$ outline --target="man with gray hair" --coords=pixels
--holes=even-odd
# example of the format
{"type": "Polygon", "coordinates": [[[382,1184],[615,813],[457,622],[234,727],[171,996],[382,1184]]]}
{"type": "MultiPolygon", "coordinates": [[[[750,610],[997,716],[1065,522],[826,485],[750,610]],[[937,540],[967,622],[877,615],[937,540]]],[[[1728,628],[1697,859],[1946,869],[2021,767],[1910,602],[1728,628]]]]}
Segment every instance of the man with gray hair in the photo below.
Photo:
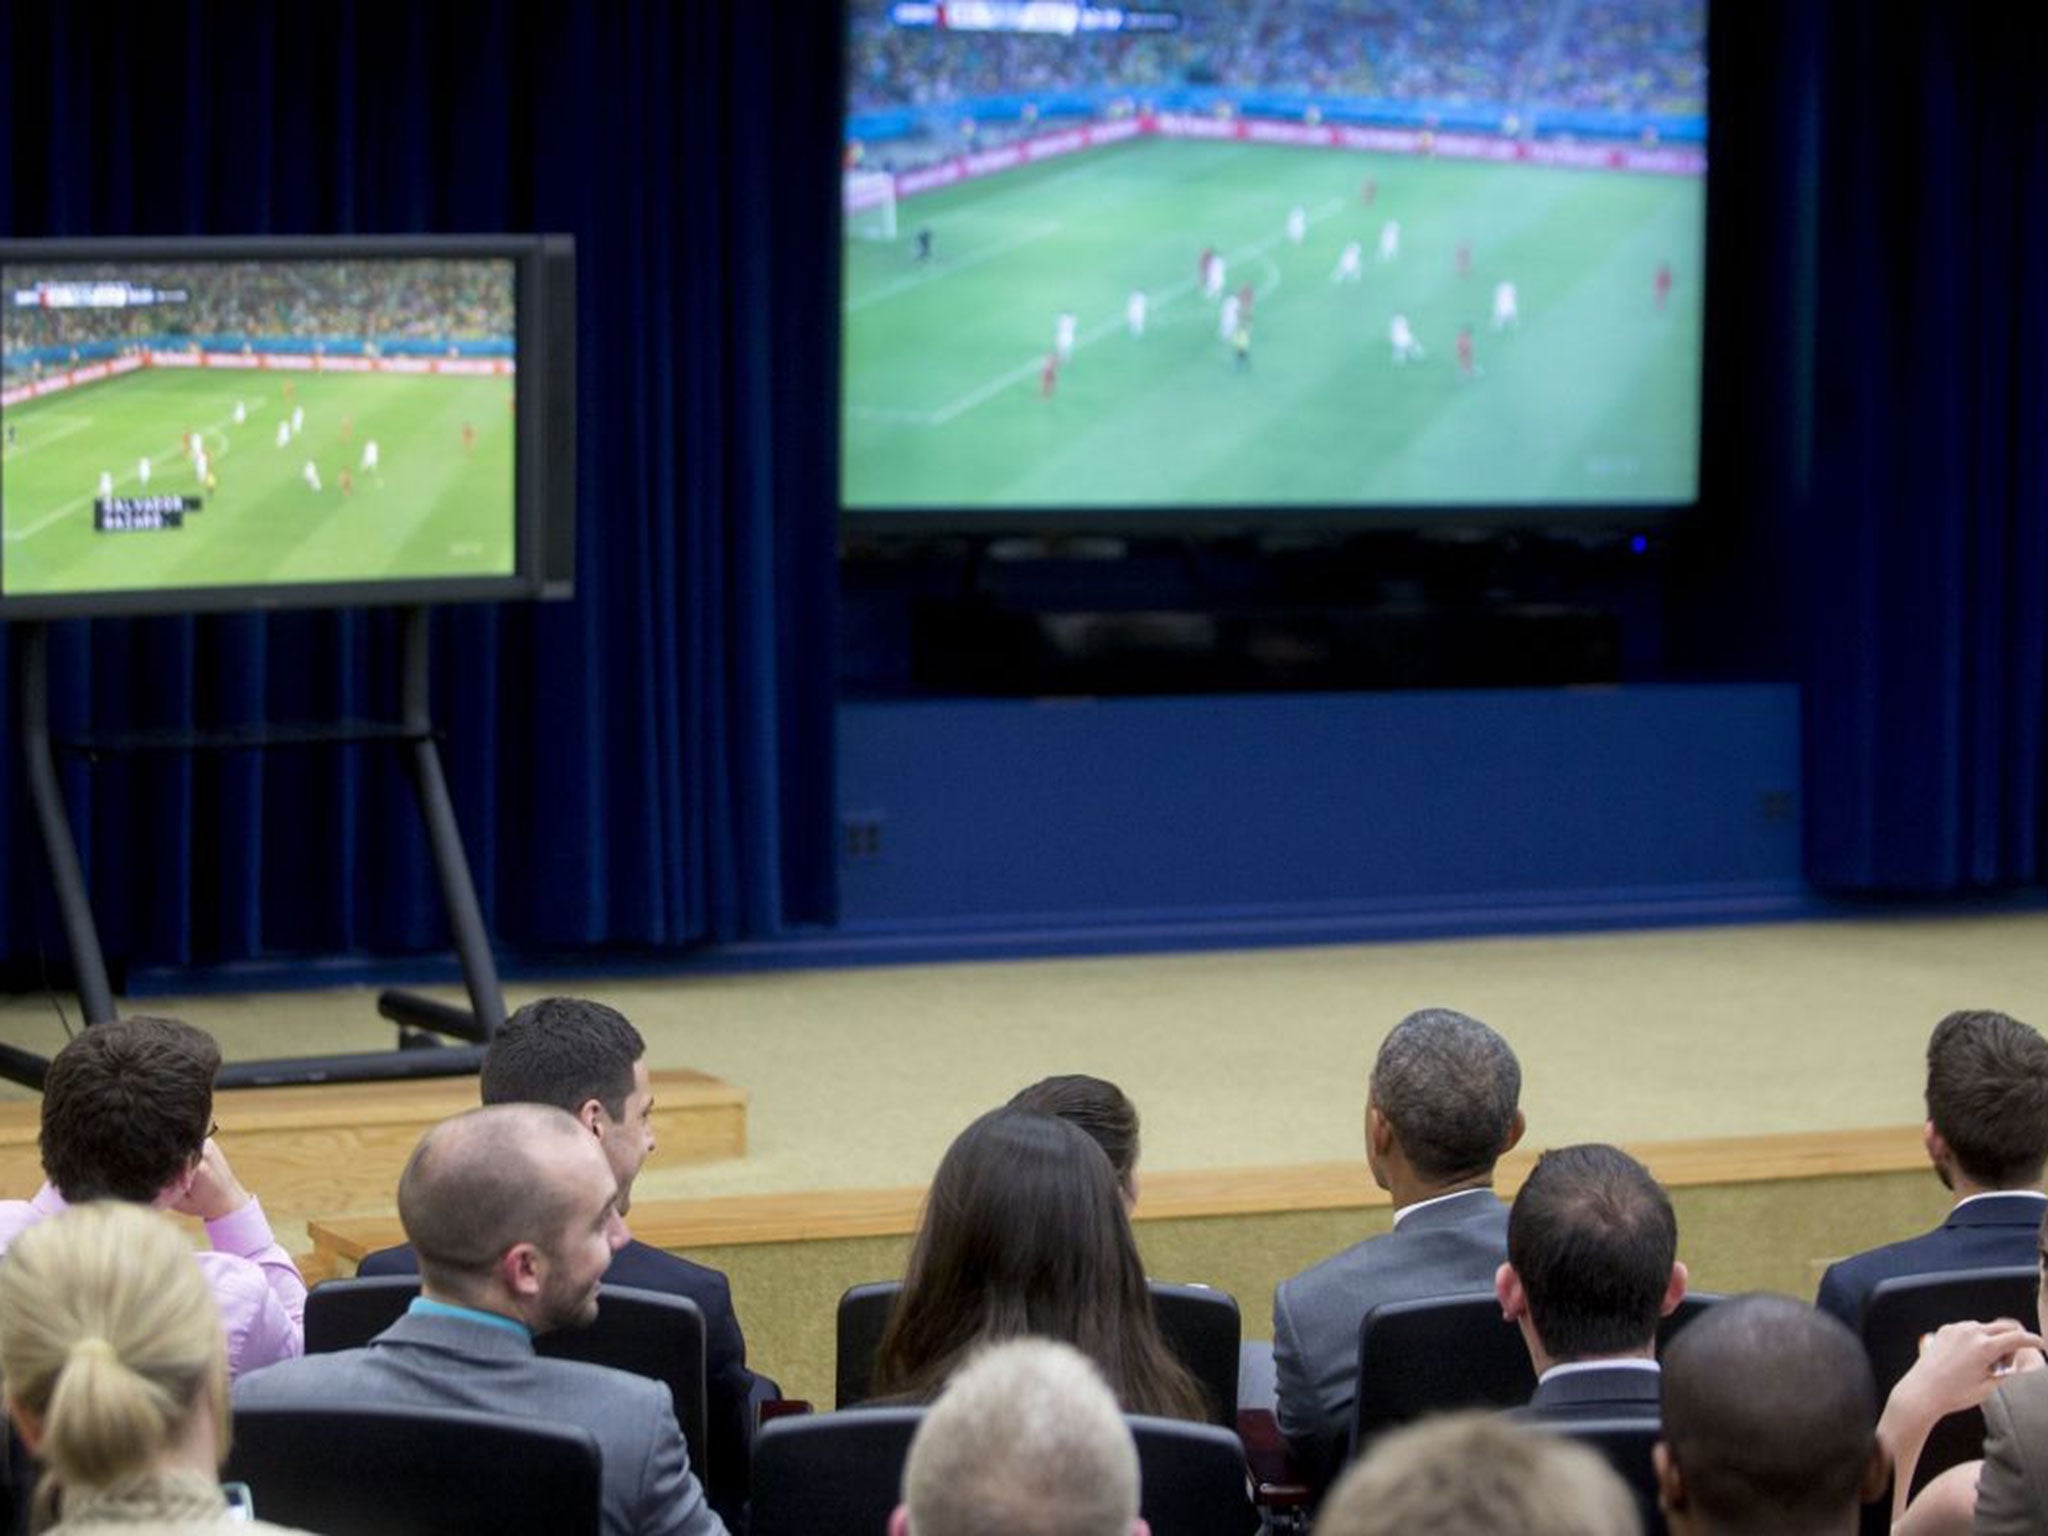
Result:
{"type": "Polygon", "coordinates": [[[1278,1422],[1302,1475],[1317,1485],[1329,1481],[1344,1459],[1358,1386],[1356,1378],[1360,1328],[1367,1311],[1386,1303],[1488,1289],[1505,1255],[1508,1208],[1492,1190],[1496,1163],[1523,1135],[1520,1064],[1506,1041],[1484,1023],[1452,1010],[1432,1007],[1404,1018],[1382,1043],[1372,1071],[1364,1117],[1366,1158],[1374,1180],[1393,1197],[1393,1226],[1281,1283],[1274,1296],[1273,1347],[1278,1422]]]}
{"type": "Polygon", "coordinates": [[[627,1234],[618,1214],[620,1185],[600,1145],[572,1115],[551,1105],[505,1104],[473,1110],[436,1125],[420,1140],[401,1177],[397,1196],[401,1223],[419,1258],[421,1293],[408,1312],[363,1348],[305,1357],[255,1372],[236,1384],[235,1405],[394,1404],[461,1409],[587,1427],[602,1451],[602,1528],[606,1536],[725,1536],[693,1473],[667,1388],[655,1380],[586,1363],[537,1356],[532,1339],[557,1328],[587,1326],[597,1317],[600,1283],[627,1234]]]}
{"type": "Polygon", "coordinates": [[[915,1433],[904,1470],[903,1499],[889,1519],[889,1536],[1150,1536],[1139,1511],[1139,1467],[1135,1442],[1107,1385],[1093,1364],[1069,1345],[1026,1337],[995,1346],[976,1355],[953,1376],[915,1433]]]}

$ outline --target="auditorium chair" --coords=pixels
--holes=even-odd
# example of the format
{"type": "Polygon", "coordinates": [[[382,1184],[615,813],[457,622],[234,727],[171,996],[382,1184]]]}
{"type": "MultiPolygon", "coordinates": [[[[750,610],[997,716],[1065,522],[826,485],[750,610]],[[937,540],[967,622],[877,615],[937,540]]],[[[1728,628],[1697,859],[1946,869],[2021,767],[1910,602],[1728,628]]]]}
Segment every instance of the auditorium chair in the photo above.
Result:
{"type": "Polygon", "coordinates": [[[547,1531],[553,1536],[597,1536],[601,1528],[601,1457],[593,1434],[580,1426],[507,1419],[490,1413],[387,1406],[287,1408],[267,1406],[236,1407],[232,1448],[222,1479],[250,1485],[258,1519],[329,1536],[385,1536],[397,1530],[412,1536],[469,1536],[478,1531],[547,1531]]]}
{"type": "MultiPolygon", "coordinates": [[[[1207,1287],[1148,1281],[1155,1318],[1168,1347],[1201,1385],[1214,1423],[1228,1429],[1235,1421],[1242,1329],[1238,1305],[1230,1294],[1207,1287]]],[[[902,1283],[890,1280],[853,1286],[842,1295],[837,1309],[835,1406],[846,1409],[866,1401],[872,1394],[873,1369],[880,1342],[902,1283]]]]}
{"type": "MultiPolygon", "coordinates": [[[[1535,1390],[1535,1374],[1518,1325],[1504,1321],[1496,1294],[1486,1291],[1384,1304],[1368,1312],[1361,1326],[1352,1444],[1354,1456],[1384,1432],[1431,1413],[1471,1407],[1515,1407],[1526,1403],[1535,1390]]],[[[1716,1293],[1692,1292],[1659,1325],[1658,1347],[1660,1352],[1678,1331],[1721,1297],[1716,1293]]]]}
{"type": "MultiPolygon", "coordinates": [[[[1953,1321],[2015,1318],[2031,1330],[2036,1329],[2040,1271],[2035,1265],[2023,1265],[1890,1278],[1877,1284],[1863,1306],[1858,1331],[1872,1365],[1881,1404],[1918,1357],[1920,1338],[1953,1321]]],[[[1942,1418],[1931,1432],[1917,1464],[1914,1479],[1915,1491],[1944,1469],[1982,1456],[1984,1424],[1980,1410],[1973,1409],[1942,1418]]]]}
{"type": "Polygon", "coordinates": [[[1645,1536],[1665,1536],[1667,1526],[1660,1508],[1652,1449],[1662,1435],[1660,1425],[1640,1419],[1612,1418],[1548,1421],[1541,1426],[1544,1431],[1581,1443],[1600,1454],[1628,1487],[1637,1504],[1645,1536]]]}
{"type": "MultiPolygon", "coordinates": [[[[926,1411],[921,1408],[863,1408],[841,1412],[778,1418],[762,1426],[755,1448],[748,1536],[872,1536],[882,1530],[897,1501],[910,1442],[926,1411]]],[[[1144,1416],[1128,1416],[1140,1463],[1141,1513],[1158,1536],[1252,1536],[1261,1522],[1248,1494],[1244,1454],[1234,1435],[1218,1427],[1144,1416]]]]}
{"type": "MultiPolygon", "coordinates": [[[[598,1317],[590,1327],[559,1329],[535,1337],[535,1353],[548,1358],[579,1360],[662,1381],[669,1389],[695,1472],[707,1481],[713,1464],[708,1452],[705,1323],[696,1302],[669,1294],[607,1284],[600,1287],[598,1317]]],[[[365,1345],[404,1313],[420,1287],[416,1276],[389,1276],[327,1281],[309,1290],[304,1317],[307,1354],[330,1352],[365,1345]]],[[[723,1503],[726,1490],[719,1488],[714,1496],[723,1503]]],[[[744,1503],[743,1489],[733,1503],[744,1503]]]]}

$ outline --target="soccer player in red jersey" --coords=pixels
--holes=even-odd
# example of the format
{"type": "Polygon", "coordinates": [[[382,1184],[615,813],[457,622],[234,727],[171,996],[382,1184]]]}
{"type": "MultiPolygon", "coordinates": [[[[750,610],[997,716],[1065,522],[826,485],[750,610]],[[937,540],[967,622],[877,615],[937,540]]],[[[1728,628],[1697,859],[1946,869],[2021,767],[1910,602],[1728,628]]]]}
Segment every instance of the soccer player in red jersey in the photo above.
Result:
{"type": "Polygon", "coordinates": [[[1461,376],[1468,379],[1475,376],[1475,365],[1472,333],[1469,325],[1462,325],[1457,332],[1455,344],[1456,357],[1461,376]]]}
{"type": "Polygon", "coordinates": [[[1058,355],[1054,352],[1048,352],[1041,370],[1041,397],[1049,399],[1054,395],[1058,372],[1058,355]]]}
{"type": "Polygon", "coordinates": [[[1659,310],[1664,309],[1673,280],[1671,269],[1668,262],[1662,262],[1657,269],[1655,279],[1655,292],[1656,304],[1659,310]]]}
{"type": "Polygon", "coordinates": [[[465,453],[473,453],[476,443],[476,432],[472,423],[464,422],[461,428],[461,435],[462,445],[465,453]]]}
{"type": "Polygon", "coordinates": [[[1238,293],[1240,317],[1248,321],[1252,313],[1255,296],[1253,284],[1247,281],[1240,289],[1238,293]]]}
{"type": "Polygon", "coordinates": [[[1368,176],[1362,184],[1361,195],[1363,205],[1370,208],[1376,200],[1377,186],[1376,179],[1368,176]]]}

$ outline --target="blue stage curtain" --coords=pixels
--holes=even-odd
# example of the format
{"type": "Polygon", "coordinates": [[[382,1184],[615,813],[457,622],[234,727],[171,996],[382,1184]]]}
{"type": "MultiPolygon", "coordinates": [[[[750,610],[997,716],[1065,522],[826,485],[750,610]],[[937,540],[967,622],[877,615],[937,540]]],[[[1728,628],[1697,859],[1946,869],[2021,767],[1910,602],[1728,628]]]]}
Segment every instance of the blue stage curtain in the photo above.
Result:
{"type": "Polygon", "coordinates": [[[1806,613],[1808,874],[1823,889],[1860,893],[1942,894],[2015,888],[2041,882],[2048,621],[2048,168],[2048,104],[2041,47],[2004,7],[1917,2],[1881,9],[1834,0],[1809,40],[1817,155],[1809,480],[1791,482],[1790,511],[1804,522],[1798,590],[1806,613]]]}
{"type": "MultiPolygon", "coordinates": [[[[199,3],[80,6],[60,0],[16,0],[0,9],[0,228],[8,237],[566,231],[578,240],[578,573],[574,604],[445,608],[434,614],[434,696],[454,798],[492,933],[513,953],[662,948],[771,937],[833,917],[832,702],[838,36],[825,8],[608,0],[604,5],[199,3]]],[[[447,937],[408,790],[389,748],[67,762],[64,775],[109,956],[117,967],[207,965],[294,954],[396,956],[439,948],[447,937]]],[[[390,613],[362,611],[60,624],[53,633],[53,709],[60,732],[385,716],[396,710],[396,621],[390,613]]],[[[0,955],[17,976],[57,934],[10,726],[0,768],[0,955]]]]}

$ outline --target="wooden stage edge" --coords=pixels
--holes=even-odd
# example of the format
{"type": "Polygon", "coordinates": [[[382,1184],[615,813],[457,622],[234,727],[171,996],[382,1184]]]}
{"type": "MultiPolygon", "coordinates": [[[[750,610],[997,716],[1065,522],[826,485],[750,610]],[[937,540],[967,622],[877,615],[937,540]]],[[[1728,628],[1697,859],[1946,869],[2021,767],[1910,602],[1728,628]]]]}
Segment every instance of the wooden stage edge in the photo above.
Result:
{"type": "MultiPolygon", "coordinates": [[[[916,1186],[636,1202],[629,1221],[636,1238],[658,1248],[680,1251],[709,1247],[906,1236],[915,1230],[924,1188],[916,1186]]],[[[1926,1171],[1921,1126],[1916,1125],[1727,1138],[1632,1143],[1627,1146],[1669,1189],[1926,1171]]],[[[1389,1197],[1373,1185],[1361,1159],[1343,1162],[1189,1171],[1142,1171],[1137,1222],[1384,1207],[1389,1197]]],[[[405,1240],[395,1216],[317,1218],[307,1224],[313,1243],[312,1268],[319,1277],[349,1273],[364,1254],[405,1240]]],[[[1534,1151],[1517,1151],[1501,1161],[1497,1188],[1511,1198],[1536,1158],[1534,1151]]]]}

